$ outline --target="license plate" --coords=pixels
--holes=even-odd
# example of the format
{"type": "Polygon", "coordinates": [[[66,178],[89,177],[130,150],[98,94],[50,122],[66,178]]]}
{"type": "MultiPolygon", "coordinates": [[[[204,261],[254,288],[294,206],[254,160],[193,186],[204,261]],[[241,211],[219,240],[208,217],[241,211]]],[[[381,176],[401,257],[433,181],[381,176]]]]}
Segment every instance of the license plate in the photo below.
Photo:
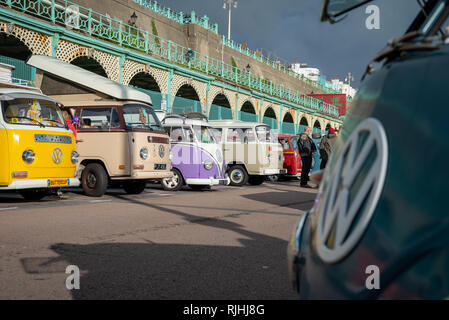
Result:
{"type": "Polygon", "coordinates": [[[166,170],[166,164],[155,164],[154,167],[155,170],[166,170]]]}
{"type": "Polygon", "coordinates": [[[48,187],[58,187],[69,186],[69,180],[67,179],[49,179],[48,182],[48,187]]]}

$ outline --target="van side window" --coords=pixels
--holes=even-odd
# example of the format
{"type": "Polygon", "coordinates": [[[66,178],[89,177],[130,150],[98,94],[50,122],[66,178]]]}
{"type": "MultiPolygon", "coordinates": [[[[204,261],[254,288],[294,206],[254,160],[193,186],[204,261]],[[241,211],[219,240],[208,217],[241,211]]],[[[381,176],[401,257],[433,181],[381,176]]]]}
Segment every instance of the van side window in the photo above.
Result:
{"type": "Polygon", "coordinates": [[[254,142],[255,142],[255,135],[253,129],[249,128],[230,128],[228,129],[227,142],[247,143],[254,142]]]}
{"type": "Polygon", "coordinates": [[[169,133],[171,142],[194,142],[194,138],[192,130],[189,128],[175,127],[171,127],[169,133]]]}
{"type": "Polygon", "coordinates": [[[103,108],[83,108],[80,115],[80,122],[81,130],[86,129],[90,129],[105,130],[109,129],[120,128],[120,121],[117,109],[114,107],[107,108],[101,107],[103,108]]]}
{"type": "Polygon", "coordinates": [[[218,143],[222,142],[222,129],[220,128],[211,128],[210,130],[215,139],[218,143]]]}

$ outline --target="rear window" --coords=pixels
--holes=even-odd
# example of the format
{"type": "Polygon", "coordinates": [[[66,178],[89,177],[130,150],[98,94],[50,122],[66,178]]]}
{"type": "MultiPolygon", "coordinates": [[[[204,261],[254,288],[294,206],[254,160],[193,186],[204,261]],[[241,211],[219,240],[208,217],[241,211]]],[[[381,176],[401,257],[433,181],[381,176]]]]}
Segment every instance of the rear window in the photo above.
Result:
{"type": "Polygon", "coordinates": [[[279,141],[283,148],[283,150],[289,150],[290,148],[289,144],[288,139],[284,138],[280,138],[282,139],[279,139],[279,141]]]}

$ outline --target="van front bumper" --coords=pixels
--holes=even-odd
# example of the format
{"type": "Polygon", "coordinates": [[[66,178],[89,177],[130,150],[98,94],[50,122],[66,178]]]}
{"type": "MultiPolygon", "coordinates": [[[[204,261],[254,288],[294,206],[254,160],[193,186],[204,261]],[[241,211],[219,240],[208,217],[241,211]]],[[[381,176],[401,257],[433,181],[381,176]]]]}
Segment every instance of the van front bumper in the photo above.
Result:
{"type": "MultiPolygon", "coordinates": [[[[0,190],[14,190],[33,189],[37,189],[58,188],[56,187],[49,187],[50,182],[49,184],[50,179],[35,179],[31,180],[17,180],[13,181],[10,185],[6,186],[0,186],[0,190]]],[[[75,178],[69,178],[68,180],[67,178],[68,183],[67,185],[62,187],[77,187],[81,184],[80,183],[79,179],[75,178]]],[[[57,178],[57,180],[63,180],[65,179],[57,178]]]]}
{"type": "Polygon", "coordinates": [[[189,185],[207,185],[211,186],[220,185],[228,185],[230,184],[230,180],[228,176],[224,177],[226,178],[220,179],[211,178],[207,179],[186,179],[186,184],[189,185]]]}
{"type": "Polygon", "coordinates": [[[268,169],[263,169],[262,174],[263,175],[271,175],[286,174],[287,172],[287,170],[285,169],[278,169],[266,168],[268,169]]]}

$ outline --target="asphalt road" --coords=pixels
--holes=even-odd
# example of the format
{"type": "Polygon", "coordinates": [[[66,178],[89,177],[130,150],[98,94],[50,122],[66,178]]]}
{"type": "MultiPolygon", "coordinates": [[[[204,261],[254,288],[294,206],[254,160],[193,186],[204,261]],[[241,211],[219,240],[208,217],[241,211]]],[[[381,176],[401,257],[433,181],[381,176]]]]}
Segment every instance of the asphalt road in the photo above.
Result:
{"type": "Polygon", "coordinates": [[[47,198],[40,202],[27,202],[14,194],[0,194],[0,299],[256,299],[297,299],[289,281],[286,257],[286,250],[293,226],[300,214],[312,206],[316,190],[299,188],[299,182],[291,182],[269,183],[255,187],[217,187],[209,191],[194,191],[187,188],[175,193],[164,192],[158,185],[150,185],[142,195],[130,196],[119,190],[112,190],[103,198],[90,198],[83,196],[79,190],[65,193],[67,199],[47,198]],[[66,290],[67,265],[78,265],[81,274],[79,290],[66,290]]]}

